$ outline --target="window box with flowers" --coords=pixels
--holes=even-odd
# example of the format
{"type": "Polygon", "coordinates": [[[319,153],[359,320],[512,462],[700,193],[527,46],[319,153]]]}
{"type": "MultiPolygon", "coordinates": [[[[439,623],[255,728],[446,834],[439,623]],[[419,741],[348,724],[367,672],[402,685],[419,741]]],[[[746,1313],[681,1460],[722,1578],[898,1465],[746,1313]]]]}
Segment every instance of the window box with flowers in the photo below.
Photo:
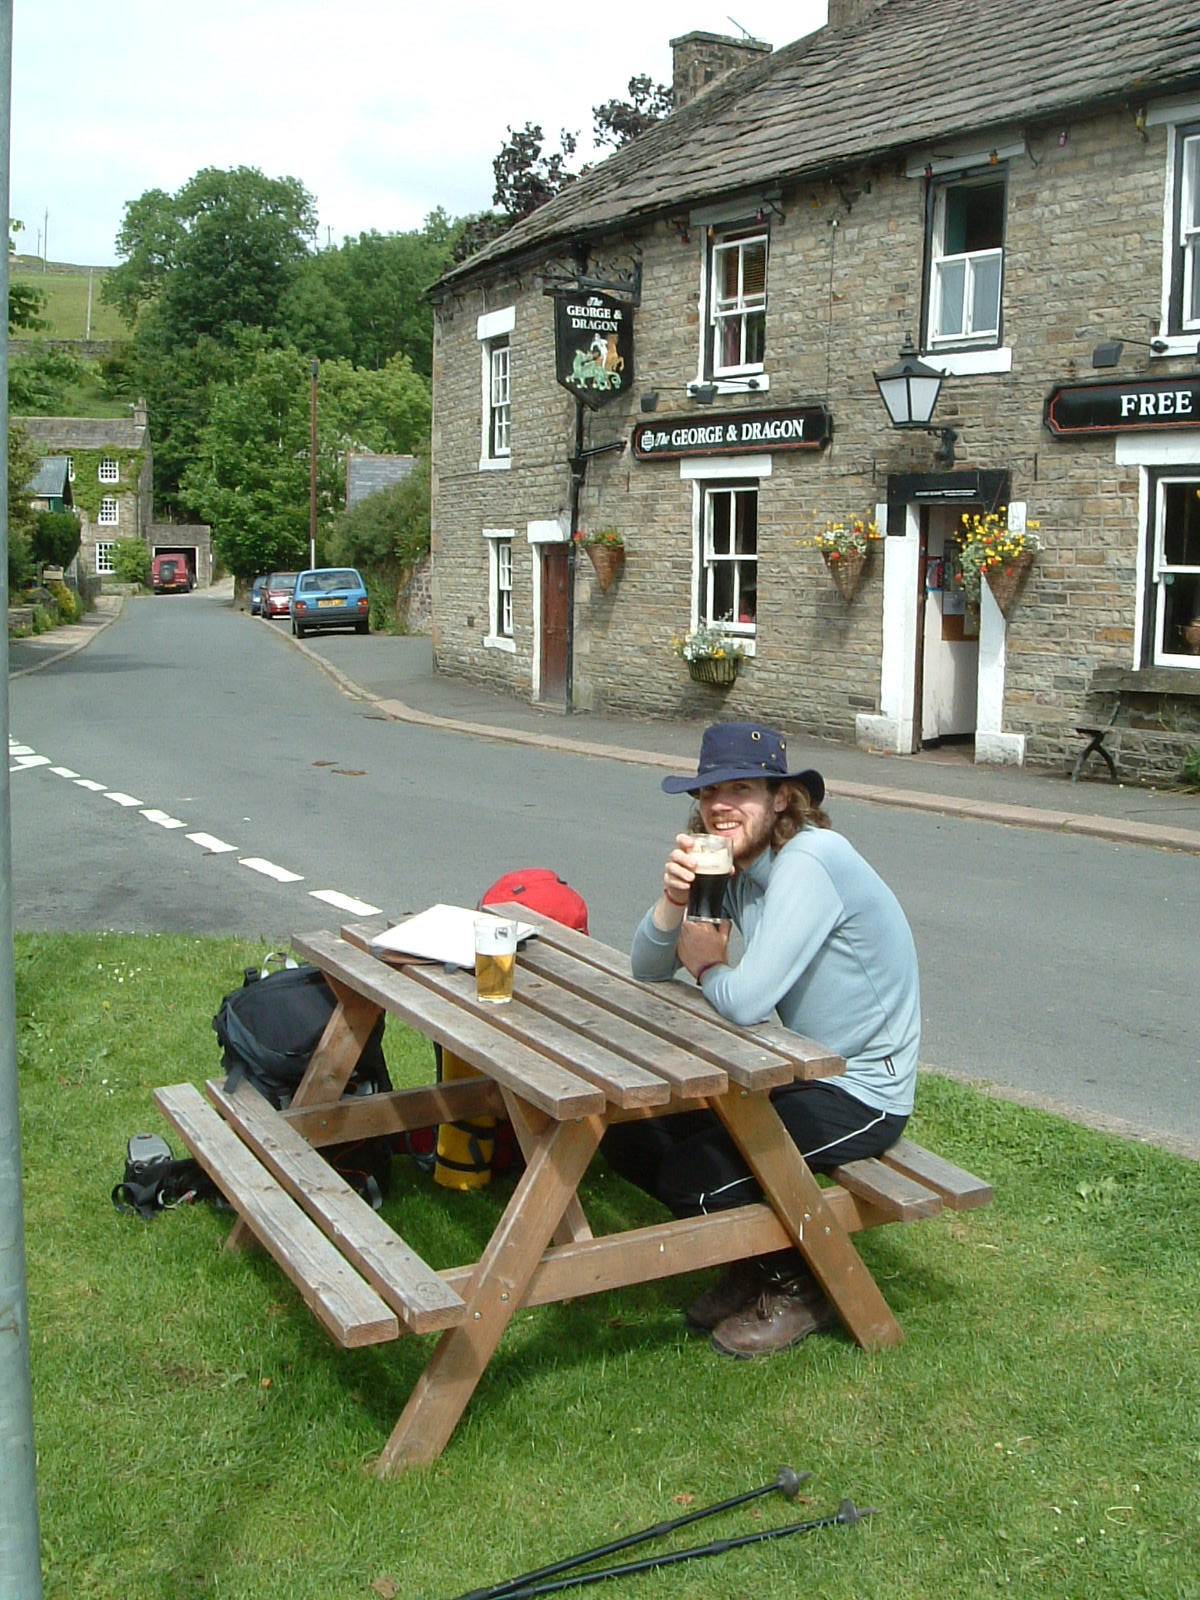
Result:
{"type": "Polygon", "coordinates": [[[689,674],[694,681],[724,687],[731,685],[736,679],[745,655],[744,646],[718,624],[713,626],[702,625],[693,631],[672,641],[672,653],[687,663],[689,674]]]}
{"type": "Polygon", "coordinates": [[[831,520],[803,541],[820,552],[841,595],[847,603],[852,601],[864,571],[873,545],[883,537],[874,519],[855,518],[843,520],[831,520]]]}
{"type": "Polygon", "coordinates": [[[1006,617],[1018,589],[1041,547],[1037,534],[1038,522],[1027,522],[1022,529],[1009,528],[1008,507],[1000,507],[997,511],[986,513],[964,513],[961,520],[959,559],[964,590],[970,603],[978,607],[983,583],[985,579],[1001,612],[1006,617]]]}
{"type": "Polygon", "coordinates": [[[609,527],[590,534],[580,530],[575,533],[575,541],[582,545],[593,565],[601,590],[606,592],[623,569],[625,558],[624,536],[616,529],[609,527]]]}

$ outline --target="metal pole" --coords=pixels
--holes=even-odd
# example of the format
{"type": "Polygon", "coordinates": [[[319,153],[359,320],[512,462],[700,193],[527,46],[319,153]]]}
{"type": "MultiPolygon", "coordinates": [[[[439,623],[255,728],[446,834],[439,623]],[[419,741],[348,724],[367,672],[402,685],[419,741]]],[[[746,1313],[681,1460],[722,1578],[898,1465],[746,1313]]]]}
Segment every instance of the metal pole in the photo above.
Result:
{"type": "MultiPolygon", "coordinates": [[[[11,817],[10,780],[6,770],[0,789],[0,1333],[0,1484],[0,1593],[16,1600],[41,1600],[40,1542],[36,1486],[21,1167],[12,921],[11,817]]],[[[11,79],[13,0],[0,0],[0,181],[8,217],[10,178],[11,79]]],[[[6,472],[0,475],[0,596],[6,614],[8,602],[8,338],[0,347],[0,439],[6,472]]],[[[7,247],[0,265],[0,294],[7,314],[9,287],[7,247]]],[[[8,747],[9,710],[6,686],[0,725],[5,751],[8,747]]],[[[8,684],[8,639],[4,630],[2,656],[4,683],[8,684]]]]}
{"type": "Polygon", "coordinates": [[[310,438],[310,501],[309,514],[310,568],[316,568],[317,488],[317,389],[319,362],[314,358],[311,364],[311,415],[310,438]]]}
{"type": "Polygon", "coordinates": [[[576,535],[578,531],[580,494],[586,471],[586,460],[582,454],[584,430],[582,401],[576,397],[575,435],[574,450],[570,468],[569,523],[569,540],[567,556],[567,629],[565,683],[565,710],[573,711],[574,683],[574,616],[577,554],[576,535]]]}
{"type": "Polygon", "coordinates": [[[874,1513],[875,1508],[856,1509],[851,1499],[844,1499],[836,1514],[780,1526],[736,1537],[714,1541],[704,1545],[559,1578],[548,1583],[535,1583],[506,1591],[504,1600],[531,1600],[535,1597],[686,1562],[793,1535],[803,1535],[834,1525],[852,1525],[874,1513]]]}
{"type": "Polygon", "coordinates": [[[778,1490],[790,1501],[795,1498],[803,1481],[812,1477],[811,1472],[796,1473],[792,1468],[784,1466],[772,1483],[739,1494],[709,1506],[654,1525],[611,1542],[568,1557],[488,1587],[472,1590],[458,1600],[504,1600],[534,1583],[660,1537],[778,1490]]]}

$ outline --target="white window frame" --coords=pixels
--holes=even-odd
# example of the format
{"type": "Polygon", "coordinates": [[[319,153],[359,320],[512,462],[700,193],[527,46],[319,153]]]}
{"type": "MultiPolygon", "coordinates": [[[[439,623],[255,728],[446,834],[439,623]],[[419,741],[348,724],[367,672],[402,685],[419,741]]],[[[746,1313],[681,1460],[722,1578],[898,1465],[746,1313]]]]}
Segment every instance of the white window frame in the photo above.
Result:
{"type": "Polygon", "coordinates": [[[489,456],[494,459],[511,458],[511,348],[508,338],[490,342],[488,347],[489,359],[489,456]]]}
{"type": "Polygon", "coordinates": [[[1000,341],[1004,285],[1004,245],[978,251],[945,252],[947,197],[969,187],[1002,186],[1007,206],[1007,173],[1005,169],[990,167],[985,172],[951,178],[939,183],[933,194],[929,241],[928,310],[927,345],[930,349],[947,346],[968,347],[997,347],[1000,341]],[[977,283],[982,268],[994,263],[999,266],[994,319],[987,327],[976,326],[977,283]],[[944,306],[944,288],[949,272],[961,268],[963,277],[963,306],[960,326],[953,331],[939,332],[944,306]]]}
{"type": "Polygon", "coordinates": [[[119,461],[115,458],[105,456],[101,458],[98,469],[98,478],[101,483],[107,483],[116,484],[120,482],[120,468],[119,461]]]}
{"type": "Polygon", "coordinates": [[[1160,471],[1149,479],[1152,498],[1148,508],[1150,537],[1147,552],[1151,615],[1144,620],[1149,633],[1149,659],[1152,666],[1183,667],[1200,673],[1200,658],[1172,645],[1172,641],[1165,636],[1166,600],[1165,589],[1178,576],[1200,576],[1200,564],[1168,564],[1165,558],[1166,506],[1165,486],[1183,484],[1200,493],[1200,463],[1190,470],[1160,471]]]}
{"type": "Polygon", "coordinates": [[[757,622],[759,495],[758,482],[706,482],[701,488],[700,582],[697,603],[697,620],[704,626],[717,627],[743,641],[756,640],[757,622]],[[714,511],[716,498],[729,496],[729,524],[731,531],[731,546],[737,542],[733,534],[737,525],[739,511],[743,504],[752,502],[754,513],[755,548],[752,556],[732,549],[727,553],[717,553],[713,546],[714,511]],[[718,573],[726,565],[732,570],[733,615],[715,616],[714,590],[718,573]],[[755,621],[739,620],[737,603],[744,583],[742,570],[749,566],[754,573],[755,621]]]}
{"type": "Polygon", "coordinates": [[[479,470],[508,470],[511,462],[511,335],[515,326],[515,307],[510,306],[480,315],[477,321],[477,336],[481,349],[481,443],[479,470]],[[497,394],[496,355],[505,350],[503,382],[505,392],[501,400],[497,394]]]}
{"type": "Polygon", "coordinates": [[[765,363],[765,325],[769,268],[769,231],[761,227],[756,230],[729,228],[713,234],[707,251],[706,295],[707,357],[704,371],[713,378],[751,376],[764,372],[765,363]],[[745,259],[748,248],[761,246],[763,254],[763,280],[761,293],[747,293],[745,287],[745,259]],[[722,278],[718,268],[732,252],[736,252],[736,289],[730,297],[723,296],[717,288],[722,278]],[[762,360],[747,359],[748,329],[751,318],[762,318],[762,360]],[[740,359],[730,362],[723,360],[726,326],[739,323],[738,342],[740,359]]]}
{"type": "Polygon", "coordinates": [[[1167,299],[1163,328],[1178,335],[1191,335],[1182,353],[1194,354],[1194,336],[1200,329],[1200,125],[1193,121],[1172,128],[1168,146],[1167,208],[1165,218],[1165,232],[1168,252],[1164,286],[1167,299]]]}
{"type": "Polygon", "coordinates": [[[119,500],[117,496],[105,495],[100,500],[97,520],[98,526],[111,527],[119,526],[119,500]]]}
{"type": "Polygon", "coordinates": [[[484,642],[486,648],[515,652],[516,646],[514,633],[512,559],[515,530],[510,528],[484,528],[482,532],[488,548],[488,629],[484,642]]]}
{"type": "Polygon", "coordinates": [[[94,548],[95,552],[95,570],[97,575],[114,575],[115,569],[114,556],[116,541],[110,540],[96,541],[94,548]]]}
{"type": "Polygon", "coordinates": [[[75,479],[75,466],[73,456],[68,455],[66,459],[67,463],[67,474],[68,482],[74,483],[75,479]]]}

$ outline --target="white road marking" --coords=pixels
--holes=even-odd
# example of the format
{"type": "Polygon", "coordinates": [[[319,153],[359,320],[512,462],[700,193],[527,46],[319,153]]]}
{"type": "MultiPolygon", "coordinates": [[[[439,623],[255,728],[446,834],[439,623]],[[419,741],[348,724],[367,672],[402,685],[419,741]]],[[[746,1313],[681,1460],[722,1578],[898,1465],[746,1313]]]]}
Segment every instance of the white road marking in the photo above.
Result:
{"type": "Polygon", "coordinates": [[[363,916],[380,914],[382,909],[334,890],[309,891],[310,896],[346,912],[363,916]]]}
{"type": "Polygon", "coordinates": [[[221,840],[209,834],[202,832],[197,832],[186,835],[187,840],[196,844],[209,853],[226,853],[235,851],[238,847],[221,840]]]}
{"type": "Polygon", "coordinates": [[[292,872],[263,858],[249,857],[251,858],[239,858],[238,864],[249,868],[282,883],[287,883],[303,881],[303,875],[292,872]]]}
{"type": "Polygon", "coordinates": [[[176,829],[186,827],[186,822],[179,820],[160,810],[152,808],[142,809],[141,815],[148,820],[168,829],[176,829]]]}
{"type": "MultiPolygon", "coordinates": [[[[139,808],[144,818],[168,830],[186,828],[185,822],[158,808],[144,806],[140,800],[122,791],[110,790],[103,783],[80,776],[72,769],[63,765],[51,765],[51,758],[37,755],[29,746],[19,744],[9,736],[10,772],[45,766],[56,775],[69,779],[90,792],[100,793],[124,808],[139,808]]],[[[309,890],[311,897],[353,915],[368,916],[381,914],[382,908],[336,890],[309,890]]],[[[281,883],[303,882],[303,876],[260,857],[239,857],[239,864],[281,883]]],[[[210,854],[234,853],[238,847],[205,832],[197,831],[186,835],[188,840],[210,854]]]]}

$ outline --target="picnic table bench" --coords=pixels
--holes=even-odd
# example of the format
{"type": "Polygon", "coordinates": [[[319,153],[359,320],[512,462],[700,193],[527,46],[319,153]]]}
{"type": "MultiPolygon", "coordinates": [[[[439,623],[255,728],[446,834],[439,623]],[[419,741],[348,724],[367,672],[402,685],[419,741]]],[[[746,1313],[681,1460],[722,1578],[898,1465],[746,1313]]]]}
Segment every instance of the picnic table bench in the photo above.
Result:
{"type": "Polygon", "coordinates": [[[339,1001],[291,1104],[280,1113],[244,1081],[228,1093],[218,1080],[159,1088],[155,1102],[238,1215],[230,1241],[251,1235],[272,1255],[337,1345],[350,1349],[393,1340],[404,1331],[440,1337],[376,1465],[380,1474],[438,1458],[515,1311],[798,1247],[855,1341],[870,1349],[901,1340],[900,1327],[850,1239],[859,1230],[990,1204],[990,1185],[905,1138],[879,1159],[849,1162],[819,1184],[782,1127],[769,1097],[772,1087],[841,1073],[843,1059],[775,1024],[744,1028],[724,1021],[692,985],[637,983],[623,954],[517,906],[503,908],[540,929],[519,955],[514,1002],[501,1007],[478,1003],[472,972],[414,963],[391,965],[369,950],[373,926],[357,924],[293,939],[296,953],[321,968],[339,1001]],[[318,1154],[323,1145],[484,1115],[510,1117],[526,1163],[478,1261],[436,1271],[318,1154]],[[763,1201],[726,1212],[594,1236],[576,1191],[608,1125],[628,1119],[706,1106],[719,1115],[761,1184],[763,1201]],[[478,1076],[366,1096],[342,1095],[360,1053],[382,1010],[395,1015],[473,1067],[478,1076]]]}

